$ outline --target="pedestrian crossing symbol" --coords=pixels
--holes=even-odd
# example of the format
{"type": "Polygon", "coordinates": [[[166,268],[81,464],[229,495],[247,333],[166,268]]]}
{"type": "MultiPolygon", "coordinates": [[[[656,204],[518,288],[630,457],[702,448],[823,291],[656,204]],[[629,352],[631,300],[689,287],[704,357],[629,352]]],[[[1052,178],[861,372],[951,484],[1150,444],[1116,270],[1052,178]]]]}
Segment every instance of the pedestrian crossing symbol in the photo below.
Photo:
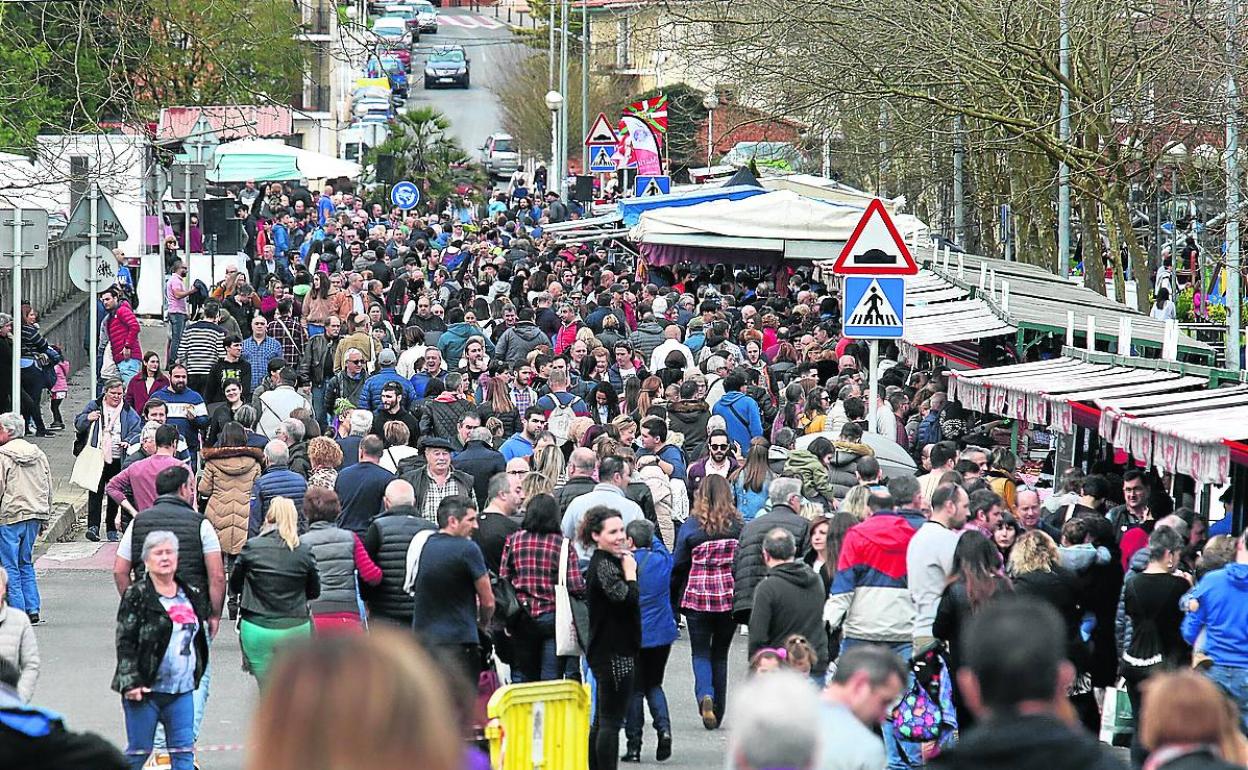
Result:
{"type": "Polygon", "coordinates": [[[616,165],[611,147],[605,146],[595,146],[592,151],[592,155],[589,168],[591,173],[610,173],[616,170],[616,165]]]}
{"type": "Polygon", "coordinates": [[[670,193],[671,186],[670,177],[666,176],[637,176],[635,184],[635,197],[641,197],[665,195],[670,193]]]}
{"type": "Polygon", "coordinates": [[[904,332],[905,289],[903,277],[846,276],[845,281],[845,293],[843,307],[843,326],[845,336],[852,338],[901,338],[904,332]]]}

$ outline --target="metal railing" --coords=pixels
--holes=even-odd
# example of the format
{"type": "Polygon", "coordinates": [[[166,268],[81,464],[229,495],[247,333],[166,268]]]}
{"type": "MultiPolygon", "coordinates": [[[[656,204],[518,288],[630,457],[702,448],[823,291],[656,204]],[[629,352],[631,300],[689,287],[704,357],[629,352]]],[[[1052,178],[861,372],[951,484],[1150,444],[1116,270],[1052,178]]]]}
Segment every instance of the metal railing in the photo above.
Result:
{"type": "MultiPolygon", "coordinates": [[[[70,255],[82,243],[59,241],[49,243],[49,263],[46,269],[24,271],[22,278],[23,300],[28,301],[39,314],[42,334],[52,343],[60,345],[74,370],[86,361],[87,294],[76,288],[71,281],[68,268],[70,255]]],[[[12,313],[12,270],[0,270],[0,312],[12,313]]]]}

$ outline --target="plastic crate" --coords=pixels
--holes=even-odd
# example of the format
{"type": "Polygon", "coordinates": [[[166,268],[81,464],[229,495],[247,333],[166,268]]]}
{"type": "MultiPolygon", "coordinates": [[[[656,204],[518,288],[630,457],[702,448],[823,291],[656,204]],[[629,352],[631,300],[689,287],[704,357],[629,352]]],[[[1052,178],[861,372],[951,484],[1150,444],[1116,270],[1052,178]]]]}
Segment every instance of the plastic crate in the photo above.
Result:
{"type": "Polygon", "coordinates": [[[491,767],[495,770],[533,770],[540,767],[555,770],[582,770],[588,766],[590,695],[588,686],[569,680],[557,680],[504,686],[495,692],[488,703],[486,736],[489,741],[491,767]]]}

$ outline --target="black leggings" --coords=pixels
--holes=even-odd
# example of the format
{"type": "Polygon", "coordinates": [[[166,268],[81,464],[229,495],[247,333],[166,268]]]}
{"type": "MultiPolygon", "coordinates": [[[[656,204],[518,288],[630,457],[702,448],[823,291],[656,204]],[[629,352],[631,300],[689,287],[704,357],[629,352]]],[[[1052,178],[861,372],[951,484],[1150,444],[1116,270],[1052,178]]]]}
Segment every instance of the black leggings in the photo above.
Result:
{"type": "Polygon", "coordinates": [[[119,508],[118,504],[104,492],[107,483],[121,471],[121,459],[105,463],[98,490],[88,494],[88,527],[94,527],[98,530],[100,526],[106,503],[107,511],[104,522],[107,532],[117,531],[114,521],[119,508]]]}
{"type": "Polygon", "coordinates": [[[634,686],[636,659],[631,657],[613,657],[607,661],[591,667],[596,681],[597,693],[595,704],[595,716],[589,739],[590,746],[589,759],[590,770],[617,770],[619,758],[619,735],[624,722],[631,699],[634,686]]]}
{"type": "Polygon", "coordinates": [[[47,388],[47,382],[42,370],[32,365],[21,370],[20,382],[21,386],[21,412],[23,417],[33,421],[39,433],[46,432],[40,405],[43,390],[47,388]]]}

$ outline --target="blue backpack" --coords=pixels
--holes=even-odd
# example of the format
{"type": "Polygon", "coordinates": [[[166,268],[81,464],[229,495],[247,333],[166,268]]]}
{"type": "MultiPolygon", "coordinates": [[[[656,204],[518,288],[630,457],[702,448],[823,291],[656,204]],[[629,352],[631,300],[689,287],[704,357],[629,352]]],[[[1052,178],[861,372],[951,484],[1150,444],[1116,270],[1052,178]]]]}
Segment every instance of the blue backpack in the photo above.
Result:
{"type": "Polygon", "coordinates": [[[939,442],[942,438],[939,423],[940,412],[936,411],[930,411],[928,415],[924,417],[920,423],[916,432],[915,448],[920,451],[925,445],[939,442]]]}

